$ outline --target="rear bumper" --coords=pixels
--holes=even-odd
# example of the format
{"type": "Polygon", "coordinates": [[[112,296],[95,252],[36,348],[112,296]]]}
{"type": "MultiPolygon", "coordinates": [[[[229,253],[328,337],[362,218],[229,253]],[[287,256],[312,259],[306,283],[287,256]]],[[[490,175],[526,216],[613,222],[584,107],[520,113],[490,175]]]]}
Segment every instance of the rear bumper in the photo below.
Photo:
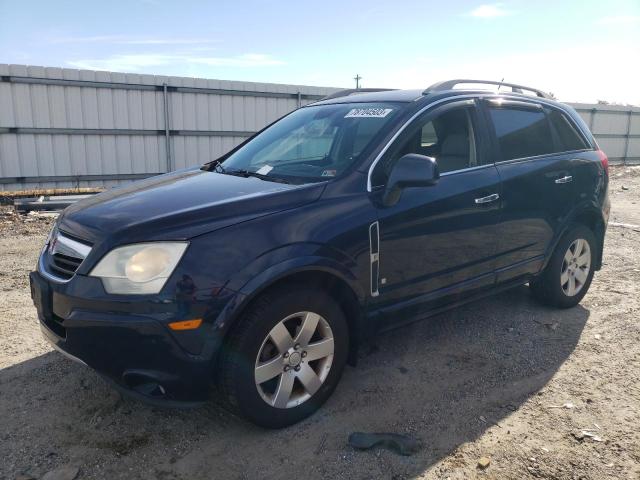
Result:
{"type": "MultiPolygon", "coordinates": [[[[153,308],[144,309],[139,303],[136,313],[123,312],[126,306],[115,304],[109,306],[102,301],[90,302],[87,297],[79,298],[70,295],[72,284],[59,284],[49,281],[37,272],[31,272],[30,277],[32,297],[36,306],[43,335],[54,348],[74,360],[84,364],[95,370],[121,392],[149,403],[168,406],[193,406],[207,400],[210,392],[213,365],[220,343],[212,324],[204,322],[196,331],[174,332],[167,327],[169,322],[182,318],[183,305],[178,307],[170,302],[154,302],[153,308]]],[[[86,283],[83,287],[85,294],[93,279],[79,277],[73,280],[86,283]]]]}

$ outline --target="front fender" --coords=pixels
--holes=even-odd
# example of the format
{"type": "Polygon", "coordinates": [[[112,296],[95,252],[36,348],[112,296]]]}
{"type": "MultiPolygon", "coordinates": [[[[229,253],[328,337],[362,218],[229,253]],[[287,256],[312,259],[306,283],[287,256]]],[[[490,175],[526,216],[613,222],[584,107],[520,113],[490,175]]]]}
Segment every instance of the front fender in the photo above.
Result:
{"type": "Polygon", "coordinates": [[[320,248],[323,252],[318,252],[318,245],[306,244],[308,245],[292,245],[279,248],[258,258],[232,278],[226,286],[236,293],[219,314],[215,321],[216,330],[225,334],[248,303],[267,288],[283,278],[297,273],[308,272],[322,272],[333,276],[345,283],[351,289],[359,304],[363,306],[366,300],[365,290],[352,270],[356,263],[347,256],[333,249],[320,248]],[[291,253],[297,250],[298,256],[291,257],[291,253]],[[300,255],[301,251],[307,250],[308,254],[300,255]],[[309,253],[310,249],[317,250],[313,254],[309,253]],[[330,251],[331,256],[327,255],[330,251]]]}
{"type": "Polygon", "coordinates": [[[354,275],[347,267],[331,258],[316,256],[304,256],[281,262],[272,266],[246,283],[240,291],[243,295],[252,296],[266,288],[270,285],[285,277],[296,273],[312,271],[317,271],[330,274],[345,282],[352,290],[359,302],[363,305],[365,298],[364,291],[354,275]]]}

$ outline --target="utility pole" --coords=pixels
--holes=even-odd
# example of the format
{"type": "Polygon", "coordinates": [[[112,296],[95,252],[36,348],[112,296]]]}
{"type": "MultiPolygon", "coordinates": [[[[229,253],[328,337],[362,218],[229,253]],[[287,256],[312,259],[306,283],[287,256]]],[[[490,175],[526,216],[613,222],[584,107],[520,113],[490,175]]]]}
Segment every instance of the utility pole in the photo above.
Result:
{"type": "Polygon", "coordinates": [[[356,89],[359,89],[360,87],[360,80],[363,78],[358,74],[357,73],[354,79],[356,82],[356,89]]]}

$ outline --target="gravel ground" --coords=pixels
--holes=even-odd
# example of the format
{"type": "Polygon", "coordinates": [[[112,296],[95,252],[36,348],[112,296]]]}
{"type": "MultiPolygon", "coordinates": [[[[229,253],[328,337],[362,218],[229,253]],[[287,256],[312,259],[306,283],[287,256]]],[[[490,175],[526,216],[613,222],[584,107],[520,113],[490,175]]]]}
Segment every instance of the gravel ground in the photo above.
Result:
{"type": "MultiPolygon", "coordinates": [[[[525,286],[382,336],[361,351],[358,368],[348,367],[335,394],[318,413],[302,423],[281,431],[265,431],[246,423],[211,405],[188,411],[158,409],[121,398],[92,371],[66,359],[43,342],[29,295],[27,275],[34,265],[52,219],[39,217],[15,218],[5,209],[0,212],[0,463],[0,478],[23,478],[79,478],[130,479],[338,478],[515,479],[531,478],[570,479],[640,478],[640,325],[640,228],[610,226],[606,240],[604,269],[598,273],[582,305],[563,312],[536,305],[525,286]],[[346,444],[348,433],[355,431],[406,433],[421,440],[422,449],[414,456],[402,457],[385,450],[355,451],[346,444]],[[477,465],[482,456],[491,462],[484,470],[477,465]]],[[[612,222],[640,225],[640,168],[612,168],[611,196],[613,204],[612,222]]]]}

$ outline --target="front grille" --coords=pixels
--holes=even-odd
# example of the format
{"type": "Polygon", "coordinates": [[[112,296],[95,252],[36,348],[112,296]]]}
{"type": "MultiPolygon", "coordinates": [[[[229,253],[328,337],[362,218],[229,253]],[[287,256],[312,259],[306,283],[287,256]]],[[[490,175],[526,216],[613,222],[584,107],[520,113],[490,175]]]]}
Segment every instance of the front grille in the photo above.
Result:
{"type": "Polygon", "coordinates": [[[57,253],[51,256],[51,261],[49,265],[52,271],[53,272],[65,279],[69,279],[73,276],[83,260],[82,258],[77,258],[57,253]]]}
{"type": "Polygon", "coordinates": [[[55,280],[66,281],[72,278],[75,274],[77,270],[91,250],[91,246],[86,244],[58,231],[54,231],[48,244],[42,254],[41,263],[43,271],[55,280]]]}

